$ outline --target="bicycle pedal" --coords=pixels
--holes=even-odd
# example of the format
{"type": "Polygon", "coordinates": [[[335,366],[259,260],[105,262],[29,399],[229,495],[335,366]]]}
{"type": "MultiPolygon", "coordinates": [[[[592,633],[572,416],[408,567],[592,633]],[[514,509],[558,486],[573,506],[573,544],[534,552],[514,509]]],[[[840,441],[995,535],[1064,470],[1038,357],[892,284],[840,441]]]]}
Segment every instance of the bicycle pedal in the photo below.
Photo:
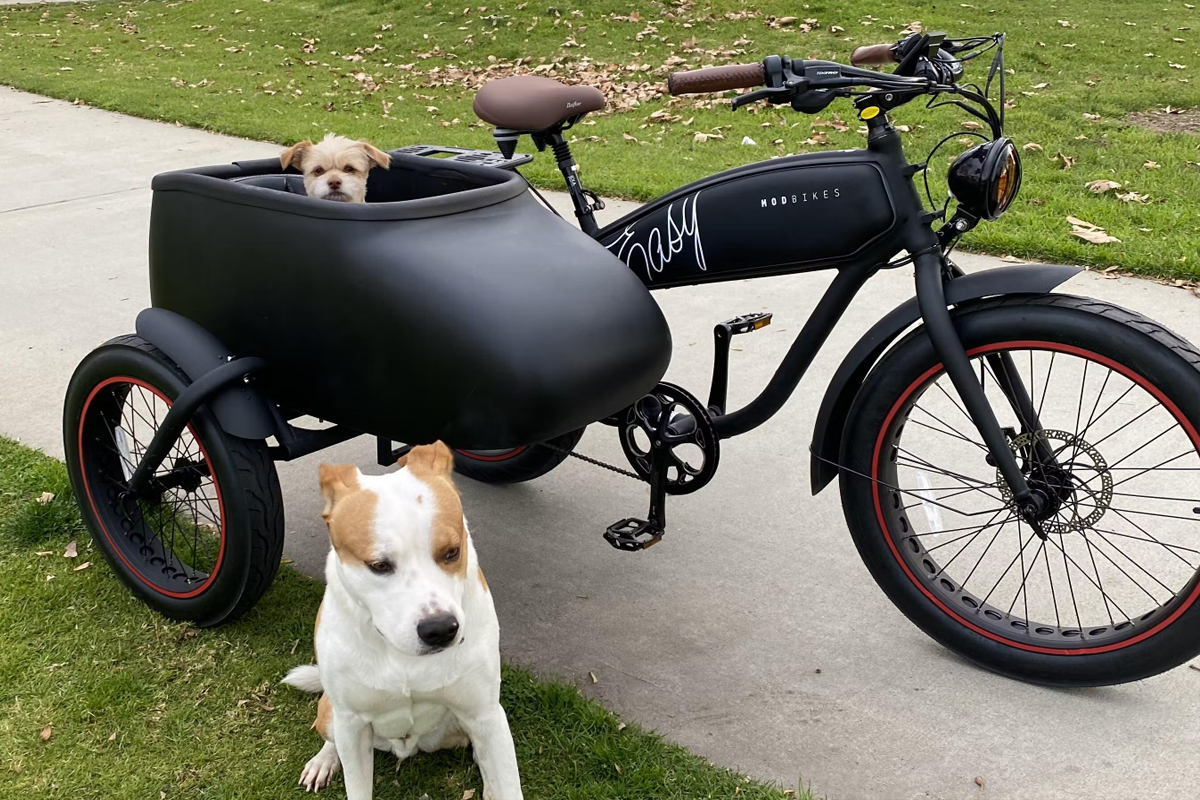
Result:
{"type": "Polygon", "coordinates": [[[736,335],[753,332],[769,325],[773,316],[772,312],[760,312],[752,314],[742,315],[721,323],[732,335],[736,335]]]}
{"type": "Polygon", "coordinates": [[[631,552],[646,549],[661,541],[664,531],[658,523],[635,518],[627,518],[610,525],[603,535],[606,541],[617,549],[631,552]]]}

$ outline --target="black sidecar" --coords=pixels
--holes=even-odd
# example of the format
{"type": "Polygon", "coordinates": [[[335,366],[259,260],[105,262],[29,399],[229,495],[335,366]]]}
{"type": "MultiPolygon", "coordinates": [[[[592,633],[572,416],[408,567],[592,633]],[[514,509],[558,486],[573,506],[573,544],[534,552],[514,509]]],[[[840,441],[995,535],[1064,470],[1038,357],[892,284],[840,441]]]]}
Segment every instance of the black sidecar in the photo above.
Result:
{"type": "Polygon", "coordinates": [[[271,400],[285,408],[407,443],[442,440],[462,448],[498,448],[527,444],[562,434],[619,410],[653,386],[663,374],[670,358],[670,334],[664,318],[643,285],[600,245],[548,211],[529,194],[523,178],[511,172],[396,153],[390,169],[372,171],[366,204],[350,205],[307,198],[298,174],[282,175],[277,160],[262,160],[162,174],[155,178],[150,241],[152,303],[199,324],[239,356],[260,356],[271,365],[258,379],[271,400]]]}
{"type": "Polygon", "coordinates": [[[585,425],[620,412],[657,385],[671,358],[671,340],[666,321],[644,285],[605,248],[537,203],[518,174],[490,167],[394,152],[390,169],[371,172],[367,204],[350,205],[308,198],[299,173],[284,173],[275,159],[172,172],[155,177],[150,238],[151,307],[137,316],[137,334],[110,340],[83,359],[68,386],[63,431],[72,483],[95,541],[117,573],[138,595],[167,615],[209,626],[234,619],[255,604],[278,568],[284,533],[282,502],[273,462],[295,458],[364,433],[378,437],[378,462],[390,465],[409,445],[443,440],[465,457],[485,464],[497,451],[517,456],[526,475],[544,472],[563,459],[585,425]],[[291,422],[305,414],[333,424],[323,428],[291,422]]]}

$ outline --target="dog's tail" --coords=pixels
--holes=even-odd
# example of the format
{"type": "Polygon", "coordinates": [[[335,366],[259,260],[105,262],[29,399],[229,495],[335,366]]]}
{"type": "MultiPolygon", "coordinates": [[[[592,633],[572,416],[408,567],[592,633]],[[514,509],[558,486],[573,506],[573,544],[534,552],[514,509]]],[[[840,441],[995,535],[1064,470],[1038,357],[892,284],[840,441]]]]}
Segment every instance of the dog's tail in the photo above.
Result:
{"type": "Polygon", "coordinates": [[[306,692],[315,693],[322,692],[323,688],[318,669],[315,663],[294,668],[282,679],[281,683],[287,684],[306,692]]]}

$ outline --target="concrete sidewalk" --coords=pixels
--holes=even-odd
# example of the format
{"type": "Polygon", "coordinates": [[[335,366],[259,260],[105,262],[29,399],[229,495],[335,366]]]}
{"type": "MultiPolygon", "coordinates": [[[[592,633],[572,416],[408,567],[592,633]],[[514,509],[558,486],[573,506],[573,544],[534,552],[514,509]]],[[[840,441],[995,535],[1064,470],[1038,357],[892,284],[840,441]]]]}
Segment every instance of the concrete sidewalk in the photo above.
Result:
{"type": "MultiPolygon", "coordinates": [[[[506,657],[576,682],[615,710],[720,763],[794,787],[799,778],[834,800],[975,799],[977,775],[985,779],[987,800],[1076,798],[1142,800],[1192,797],[1200,780],[1200,674],[1185,668],[1137,685],[1095,690],[1046,690],[989,675],[953,657],[906,621],[871,581],[846,533],[836,489],[809,497],[807,451],[816,405],[841,356],[876,319],[912,292],[912,274],[902,268],[876,277],[859,297],[784,411],[764,427],[725,445],[720,476],[705,492],[672,501],[670,536],[645,555],[620,554],[601,541],[602,528],[619,517],[645,514],[645,487],[574,461],[527,485],[495,488],[461,480],[472,527],[498,601],[506,657]]],[[[0,432],[61,457],[61,400],[73,367],[94,345],[132,330],[135,313],[148,304],[146,249],[151,176],[166,169],[275,155],[278,147],[133,119],[0,88],[0,243],[0,432]]],[[[701,389],[709,383],[712,324],[742,312],[772,309],[776,323],[734,348],[732,404],[744,403],[766,382],[831,276],[812,274],[656,292],[677,342],[669,380],[701,389]]],[[[373,441],[362,439],[279,468],[288,510],[288,554],[304,572],[318,573],[327,547],[314,479],[318,460],[346,460],[375,472],[373,441]]],[[[1063,288],[1141,310],[1200,343],[1200,302],[1189,293],[1146,282],[1084,274],[1063,288]]],[[[593,425],[580,450],[608,461],[622,461],[611,430],[593,425]]],[[[996,265],[995,259],[962,257],[968,269],[996,265]]]]}

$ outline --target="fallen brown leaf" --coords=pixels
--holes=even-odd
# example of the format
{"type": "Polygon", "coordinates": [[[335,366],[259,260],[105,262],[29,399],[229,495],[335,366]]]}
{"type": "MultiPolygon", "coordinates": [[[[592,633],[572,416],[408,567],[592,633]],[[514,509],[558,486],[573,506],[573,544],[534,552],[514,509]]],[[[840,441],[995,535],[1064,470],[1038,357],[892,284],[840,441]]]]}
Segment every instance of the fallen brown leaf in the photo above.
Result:
{"type": "Polygon", "coordinates": [[[40,733],[40,737],[42,741],[48,741],[51,737],[53,733],[52,725],[47,724],[40,733]]]}
{"type": "Polygon", "coordinates": [[[1022,149],[1028,151],[1040,152],[1044,151],[1043,146],[1035,142],[1029,142],[1024,145],[1022,149]]]}
{"type": "Polygon", "coordinates": [[[107,741],[112,742],[116,740],[117,738],[117,731],[115,731],[108,737],[107,741]]]}
{"type": "Polygon", "coordinates": [[[1063,171],[1070,170],[1076,161],[1076,158],[1068,156],[1060,152],[1057,152],[1055,159],[1061,162],[1063,171]]]}
{"type": "Polygon", "coordinates": [[[63,556],[66,558],[76,558],[78,554],[77,551],[77,542],[73,541],[66,546],[63,556]]]}
{"type": "Polygon", "coordinates": [[[974,121],[969,120],[960,122],[960,127],[970,130],[979,130],[983,127],[981,123],[974,121]]]}
{"type": "Polygon", "coordinates": [[[592,684],[597,684],[598,682],[597,676],[593,672],[589,671],[589,676],[591,680],[592,684]]]}
{"type": "Polygon", "coordinates": [[[1064,219],[1073,226],[1096,230],[1102,230],[1100,227],[1073,216],[1068,216],[1064,219]]]}
{"type": "Polygon", "coordinates": [[[51,492],[43,492],[37,500],[37,503],[41,505],[47,505],[55,499],[55,494],[51,492]]]}
{"type": "Polygon", "coordinates": [[[1148,161],[1143,164],[1144,168],[1152,169],[1156,169],[1160,168],[1160,164],[1154,161],[1148,161]]]}
{"type": "Polygon", "coordinates": [[[73,571],[77,572],[86,569],[91,566],[91,562],[87,561],[74,568],[73,571]]]}
{"type": "Polygon", "coordinates": [[[1086,184],[1086,188],[1091,192],[1097,194],[1102,194],[1112,190],[1121,188],[1121,184],[1111,180],[1105,179],[1099,179],[1086,184]]]}
{"type": "Polygon", "coordinates": [[[53,555],[55,553],[52,551],[38,551],[34,554],[40,557],[44,557],[53,555]]]}
{"type": "Polygon", "coordinates": [[[461,800],[472,800],[476,793],[476,789],[468,789],[464,791],[461,800]]]}
{"type": "Polygon", "coordinates": [[[1113,236],[1102,230],[1074,228],[1072,234],[1081,239],[1093,244],[1122,243],[1120,239],[1113,236]]]}
{"type": "Polygon", "coordinates": [[[1126,193],[1118,193],[1116,196],[1118,200],[1128,203],[1131,202],[1135,202],[1144,204],[1149,202],[1150,198],[1146,195],[1131,191],[1126,193]]]}

